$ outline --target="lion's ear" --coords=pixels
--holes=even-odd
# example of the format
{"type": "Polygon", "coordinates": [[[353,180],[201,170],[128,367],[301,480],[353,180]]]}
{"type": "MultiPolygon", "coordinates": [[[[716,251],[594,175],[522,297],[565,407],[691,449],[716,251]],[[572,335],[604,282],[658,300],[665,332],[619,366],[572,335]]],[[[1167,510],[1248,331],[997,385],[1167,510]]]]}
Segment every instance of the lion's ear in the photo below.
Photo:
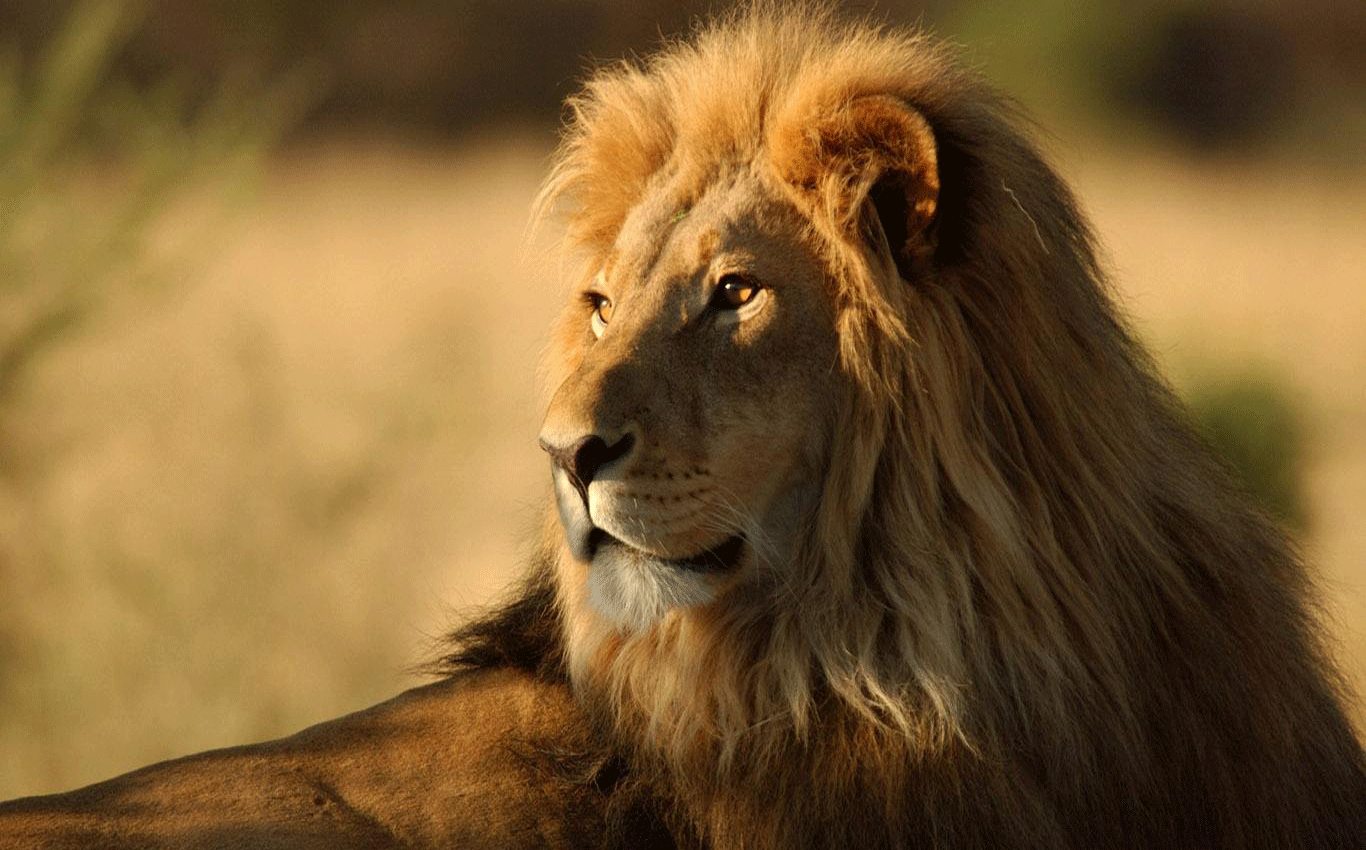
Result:
{"type": "Polygon", "coordinates": [[[922,114],[899,99],[885,95],[865,95],[848,101],[775,151],[775,160],[784,178],[822,205],[840,228],[880,241],[883,234],[902,275],[909,278],[913,268],[934,251],[934,223],[939,197],[939,176],[935,136],[922,114]]]}

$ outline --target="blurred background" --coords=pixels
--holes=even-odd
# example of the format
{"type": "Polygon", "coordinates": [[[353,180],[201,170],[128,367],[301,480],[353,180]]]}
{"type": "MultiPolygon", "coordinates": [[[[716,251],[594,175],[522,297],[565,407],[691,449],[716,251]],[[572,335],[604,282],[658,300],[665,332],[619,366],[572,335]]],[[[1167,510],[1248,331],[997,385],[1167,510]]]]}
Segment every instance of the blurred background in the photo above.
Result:
{"type": "MultiPolygon", "coordinates": [[[[527,212],[555,140],[561,102],[594,63],[649,49],[706,9],[702,3],[527,0],[160,0],[0,0],[0,798],[62,790],[178,754],[280,735],[380,700],[422,680],[411,671],[460,610],[489,602],[519,569],[521,542],[536,521],[545,466],[533,442],[538,420],[535,357],[560,294],[546,238],[527,242],[527,212]]],[[[935,28],[1039,119],[1039,140],[1077,190],[1105,242],[1118,298],[1206,430],[1264,504],[1294,532],[1318,572],[1335,651],[1358,688],[1366,684],[1366,4],[1327,0],[1107,0],[889,0],[849,7],[935,28]]]]}

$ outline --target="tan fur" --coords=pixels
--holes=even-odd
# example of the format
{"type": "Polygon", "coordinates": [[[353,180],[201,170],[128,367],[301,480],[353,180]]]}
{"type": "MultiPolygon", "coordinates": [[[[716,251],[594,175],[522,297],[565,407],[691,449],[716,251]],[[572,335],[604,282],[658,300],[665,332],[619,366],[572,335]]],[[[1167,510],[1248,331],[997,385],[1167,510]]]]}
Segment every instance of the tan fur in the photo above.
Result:
{"type": "Polygon", "coordinates": [[[0,847],[4,850],[268,850],[369,850],[459,848],[497,850],[602,846],[604,798],[591,786],[555,772],[540,751],[571,754],[587,750],[587,738],[565,689],[507,669],[461,673],[446,681],[412,691],[376,707],[314,727],[282,740],[204,753],[156,765],[73,792],[0,803],[0,847]]]}
{"type": "MultiPolygon", "coordinates": [[[[548,359],[551,436],[636,429],[643,443],[611,485],[637,500],[669,493],[641,471],[700,469],[727,480],[733,506],[760,513],[778,493],[810,485],[817,494],[796,520],[776,529],[751,515],[682,530],[672,518],[641,519],[639,536],[662,557],[679,557],[750,527],[770,538],[732,575],[714,579],[709,603],[671,610],[646,628],[620,628],[589,597],[593,564],[572,555],[551,523],[571,678],[639,765],[677,800],[679,828],[716,847],[879,846],[1356,846],[1366,840],[1366,772],[1310,617],[1306,574],[1281,534],[1255,511],[1189,431],[1180,408],[1116,315],[1073,198],[1010,121],[1010,111],[927,37],[839,21],[822,10],[762,5],[704,28],[647,60],[601,70],[572,102],[573,116],[544,200],[563,212],[583,289],[605,280],[617,303],[607,332],[595,342],[582,304],[567,310],[548,359]],[[778,274],[773,313],[706,363],[681,353],[718,350],[688,298],[716,275],[714,253],[746,254],[778,274]],[[715,458],[770,452],[775,442],[801,457],[733,470],[715,458]],[[717,388],[718,371],[753,374],[750,385],[717,388]],[[891,222],[876,201],[891,190],[905,219],[891,222]],[[784,333],[776,365],[762,341],[784,333]]],[[[631,503],[614,494],[599,502],[621,512],[631,503]]]]}

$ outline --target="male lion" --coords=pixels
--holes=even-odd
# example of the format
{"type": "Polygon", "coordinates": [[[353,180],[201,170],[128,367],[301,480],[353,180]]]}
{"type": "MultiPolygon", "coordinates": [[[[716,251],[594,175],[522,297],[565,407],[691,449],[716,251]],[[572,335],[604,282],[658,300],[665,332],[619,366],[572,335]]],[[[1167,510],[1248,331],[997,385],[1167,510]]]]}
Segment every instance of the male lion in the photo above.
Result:
{"type": "MultiPolygon", "coordinates": [[[[1254,509],[1200,442],[1109,302],[1088,231],[1069,192],[1011,122],[1008,108],[927,38],[836,20],[826,12],[759,7],[708,27],[649,60],[600,71],[579,96],[544,202],[565,209],[579,290],[559,325],[548,363],[553,393],[540,441],[551,457],[556,510],[525,591],[514,602],[457,632],[443,669],[458,676],[445,717],[502,689],[572,688],[580,713],[550,715],[566,739],[553,742],[541,713],[503,719],[495,732],[547,778],[542,797],[566,808],[582,829],[555,842],[726,848],[1366,847],[1366,767],[1310,615],[1307,575],[1281,533],[1254,509]]],[[[363,814],[387,829],[345,846],[438,846],[436,830],[416,830],[411,785],[433,781],[399,728],[369,758],[407,746],[409,768],[369,779],[363,814]],[[385,806],[383,782],[404,802],[385,806]]],[[[323,730],[312,745],[333,763],[365,759],[364,748],[333,757],[342,733],[323,730]]],[[[412,723],[426,744],[441,737],[430,719],[412,723]]],[[[264,807],[258,837],[284,816],[264,807]]],[[[524,793],[505,805],[539,805],[524,793]]]]}
{"type": "Polygon", "coordinates": [[[511,634],[559,634],[567,675],[584,705],[608,729],[632,776],[669,804],[665,818],[686,841],[714,847],[1366,847],[1366,765],[1308,613],[1306,574],[1281,533],[1253,508],[1202,444],[1109,301],[1088,230],[1069,192],[1010,121],[1009,110],[926,38],[833,21],[826,13],[760,10],[708,29],[646,62],[600,72],[581,94],[544,198],[565,208],[581,294],[565,312],[548,363],[554,393],[540,438],[551,458],[561,529],[552,530],[553,599],[531,624],[510,613],[465,631],[452,662],[478,661],[511,634]]]}

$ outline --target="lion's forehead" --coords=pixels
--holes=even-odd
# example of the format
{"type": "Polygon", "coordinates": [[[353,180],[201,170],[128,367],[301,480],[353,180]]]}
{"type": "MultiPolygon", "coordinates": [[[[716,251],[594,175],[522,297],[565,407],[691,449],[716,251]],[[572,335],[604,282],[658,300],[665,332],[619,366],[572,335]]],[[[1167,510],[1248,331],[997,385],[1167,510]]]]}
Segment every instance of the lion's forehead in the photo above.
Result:
{"type": "Polygon", "coordinates": [[[693,269],[708,265],[721,250],[743,250],[757,240],[778,233],[782,199],[751,170],[732,167],[700,186],[681,177],[652,183],[629,210],[602,265],[607,275],[628,274],[644,281],[659,267],[693,269]]]}

